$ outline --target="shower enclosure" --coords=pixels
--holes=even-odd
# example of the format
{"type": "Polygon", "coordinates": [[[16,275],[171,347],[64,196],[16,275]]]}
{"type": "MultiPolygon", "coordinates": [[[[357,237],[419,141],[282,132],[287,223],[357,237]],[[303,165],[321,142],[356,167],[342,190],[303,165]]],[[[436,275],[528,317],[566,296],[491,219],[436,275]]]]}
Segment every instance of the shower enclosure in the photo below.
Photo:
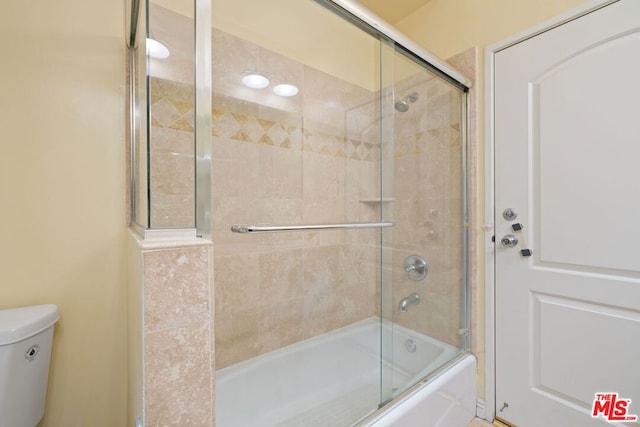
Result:
{"type": "Polygon", "coordinates": [[[148,53],[146,89],[148,98],[147,145],[133,148],[134,216],[143,228],[196,228],[214,243],[216,422],[219,427],[243,425],[322,426],[352,426],[469,351],[467,274],[466,131],[467,89],[462,77],[406,40],[371,24],[377,18],[351,2],[322,0],[212,0],[210,39],[200,45],[200,59],[210,60],[211,73],[194,85],[198,62],[194,60],[194,22],[193,5],[182,9],[171,2],[148,0],[146,34],[168,46],[169,57],[148,53]],[[193,107],[205,89],[212,98],[210,115],[193,107]]]}

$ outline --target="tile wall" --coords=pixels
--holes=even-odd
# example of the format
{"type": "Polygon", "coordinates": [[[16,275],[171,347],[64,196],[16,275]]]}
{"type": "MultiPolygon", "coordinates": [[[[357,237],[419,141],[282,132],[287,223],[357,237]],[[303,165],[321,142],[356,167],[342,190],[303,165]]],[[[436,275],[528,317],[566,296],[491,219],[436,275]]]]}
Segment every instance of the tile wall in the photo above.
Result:
{"type": "Polygon", "coordinates": [[[388,246],[392,249],[393,305],[414,291],[422,295],[422,303],[406,313],[394,312],[393,319],[399,323],[455,345],[460,345],[463,270],[462,245],[462,142],[460,116],[462,101],[456,90],[425,74],[398,83],[396,93],[418,91],[420,98],[407,113],[395,115],[394,140],[381,154],[379,142],[378,94],[340,80],[225,33],[215,31],[213,42],[225,47],[214,78],[213,143],[214,187],[213,191],[215,262],[218,369],[379,313],[379,233],[368,231],[238,235],[228,231],[232,223],[269,224],[377,221],[380,217],[380,204],[371,202],[379,197],[379,156],[393,156],[392,194],[384,194],[394,200],[384,204],[395,223],[388,246]],[[285,101],[237,87],[243,70],[258,68],[266,76],[285,72],[291,81],[304,82],[298,97],[285,101]],[[431,269],[427,280],[417,283],[406,278],[402,265],[405,256],[414,254],[425,256],[431,269]],[[242,52],[239,61],[235,55],[224,56],[226,52],[242,52]]]}
{"type": "Polygon", "coordinates": [[[375,221],[379,220],[379,205],[362,201],[377,196],[379,146],[369,113],[376,94],[214,29],[214,66],[212,127],[213,145],[213,239],[215,247],[216,323],[217,369],[222,368],[258,355],[377,314],[377,233],[369,230],[336,231],[251,235],[230,233],[231,224],[301,224],[375,221]],[[290,99],[277,97],[268,91],[252,90],[238,86],[245,70],[257,70],[273,79],[283,79],[298,84],[301,93],[290,99]]]}
{"type": "Polygon", "coordinates": [[[152,228],[186,228],[194,226],[195,210],[194,190],[195,186],[194,154],[195,150],[194,119],[194,85],[156,77],[149,77],[150,116],[151,126],[149,134],[150,168],[150,224],[152,228]]]}
{"type": "Polygon", "coordinates": [[[393,238],[385,244],[392,247],[393,267],[393,299],[395,308],[401,299],[415,292],[421,296],[420,305],[410,306],[407,312],[394,311],[393,318],[395,322],[456,346],[461,345],[459,331],[462,326],[463,264],[462,238],[464,226],[462,219],[463,202],[461,113],[462,103],[459,91],[426,73],[421,73],[396,84],[396,93],[402,95],[414,92],[420,97],[408,110],[394,115],[393,175],[393,238]],[[408,279],[403,267],[405,257],[415,254],[422,256],[427,262],[429,270],[426,278],[420,281],[408,279]]]}
{"type": "Polygon", "coordinates": [[[189,426],[212,426],[214,422],[214,327],[212,274],[212,246],[210,242],[202,241],[163,243],[148,241],[137,241],[141,265],[140,285],[143,310],[141,316],[143,366],[142,371],[143,402],[145,425],[150,426],[170,425],[189,426]]]}

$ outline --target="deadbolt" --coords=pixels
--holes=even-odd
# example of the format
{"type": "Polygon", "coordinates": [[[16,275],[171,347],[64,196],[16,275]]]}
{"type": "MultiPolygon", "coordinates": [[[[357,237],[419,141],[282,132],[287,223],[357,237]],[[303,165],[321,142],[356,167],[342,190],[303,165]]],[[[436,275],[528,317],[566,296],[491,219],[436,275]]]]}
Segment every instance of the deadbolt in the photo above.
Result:
{"type": "Polygon", "coordinates": [[[518,213],[515,209],[509,208],[508,208],[503,211],[503,218],[507,220],[507,221],[511,221],[516,219],[518,215],[518,213]]]}
{"type": "Polygon", "coordinates": [[[512,234],[508,234],[501,239],[501,244],[506,247],[513,247],[517,245],[518,243],[518,238],[512,234]]]}

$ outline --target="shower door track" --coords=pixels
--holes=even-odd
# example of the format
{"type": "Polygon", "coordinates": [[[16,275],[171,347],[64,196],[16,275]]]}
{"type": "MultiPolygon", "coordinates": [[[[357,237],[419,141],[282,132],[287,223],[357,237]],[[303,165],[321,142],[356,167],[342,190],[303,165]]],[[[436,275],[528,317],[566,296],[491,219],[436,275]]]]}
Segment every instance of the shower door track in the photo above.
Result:
{"type": "Polygon", "coordinates": [[[276,232],[297,231],[320,230],[351,229],[382,228],[393,227],[393,222],[373,222],[369,223],[356,223],[334,224],[321,224],[299,225],[253,225],[235,224],[230,227],[232,232],[245,234],[246,233],[276,232]]]}

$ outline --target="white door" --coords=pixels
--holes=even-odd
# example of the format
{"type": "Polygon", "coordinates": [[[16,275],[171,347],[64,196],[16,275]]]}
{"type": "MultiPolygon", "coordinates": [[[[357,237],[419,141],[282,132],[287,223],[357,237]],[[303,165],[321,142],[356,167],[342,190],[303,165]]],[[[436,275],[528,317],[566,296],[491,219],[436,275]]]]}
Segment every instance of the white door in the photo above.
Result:
{"type": "Polygon", "coordinates": [[[618,399],[632,399],[626,415],[640,415],[640,0],[621,0],[498,52],[495,56],[495,95],[496,367],[496,416],[521,427],[603,426],[618,422],[622,411],[608,411],[604,396],[595,418],[591,418],[595,393],[618,393],[618,399]],[[510,234],[519,240],[515,247],[504,246],[501,241],[510,234]],[[502,213],[509,208],[518,212],[515,219],[506,219],[502,213]],[[513,230],[513,224],[522,224],[522,231],[513,230]]]}

